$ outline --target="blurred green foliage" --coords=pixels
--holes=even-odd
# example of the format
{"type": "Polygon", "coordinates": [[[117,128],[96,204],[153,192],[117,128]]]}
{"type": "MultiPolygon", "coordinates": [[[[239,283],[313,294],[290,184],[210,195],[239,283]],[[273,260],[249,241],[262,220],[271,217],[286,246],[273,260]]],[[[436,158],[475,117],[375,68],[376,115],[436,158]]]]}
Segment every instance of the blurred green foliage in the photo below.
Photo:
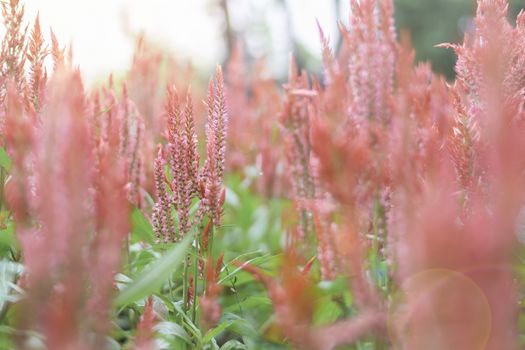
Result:
{"type": "MultiPolygon", "coordinates": [[[[395,0],[396,10],[396,25],[401,30],[408,30],[411,35],[416,52],[418,61],[431,61],[434,71],[443,74],[449,78],[453,78],[454,72],[455,56],[452,51],[435,47],[435,45],[446,42],[456,43],[462,41],[463,34],[470,26],[476,8],[474,0],[395,0]]],[[[525,8],[525,0],[511,0],[510,15],[513,21],[520,10],[525,8]]]]}

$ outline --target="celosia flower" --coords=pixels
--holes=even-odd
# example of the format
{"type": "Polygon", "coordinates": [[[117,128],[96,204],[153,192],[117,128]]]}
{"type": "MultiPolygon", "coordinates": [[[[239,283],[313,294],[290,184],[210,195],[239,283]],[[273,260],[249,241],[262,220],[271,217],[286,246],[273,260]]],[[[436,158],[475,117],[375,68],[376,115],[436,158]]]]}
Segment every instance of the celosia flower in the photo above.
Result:
{"type": "Polygon", "coordinates": [[[52,29],[50,32],[51,38],[51,54],[53,61],[53,71],[56,72],[60,70],[61,68],[65,68],[66,64],[66,47],[61,48],[58,39],[54,33],[52,29]]]}
{"type": "MultiPolygon", "coordinates": [[[[2,42],[1,51],[1,74],[4,80],[4,84],[10,79],[12,79],[19,93],[23,93],[25,86],[25,82],[24,69],[26,58],[24,54],[26,42],[27,27],[24,27],[24,17],[25,9],[23,4],[18,0],[9,0],[1,4],[1,8],[5,26],[7,30],[2,42]]],[[[6,86],[4,85],[1,97],[5,96],[5,90],[6,86]]]]}
{"type": "Polygon", "coordinates": [[[166,189],[164,167],[165,163],[162,148],[159,146],[159,152],[154,164],[155,174],[155,185],[157,201],[153,209],[153,227],[158,241],[163,240],[168,243],[174,239],[175,235],[171,210],[171,200],[166,189]]]}
{"type": "Polygon", "coordinates": [[[155,163],[155,179],[158,201],[154,206],[152,219],[157,235],[164,235],[166,240],[176,240],[188,233],[193,222],[190,218],[190,207],[194,198],[200,198],[200,208],[195,217],[196,221],[202,220],[204,214],[208,215],[215,225],[220,225],[220,219],[226,191],[222,187],[222,181],[224,174],[226,141],[227,115],[223,87],[222,71],[218,67],[216,75],[216,84],[210,83],[210,87],[208,99],[208,122],[206,127],[207,145],[207,158],[203,167],[199,170],[199,158],[192,99],[189,89],[184,106],[182,106],[175,88],[171,86],[167,88],[167,96],[165,108],[168,119],[168,143],[166,147],[167,160],[173,180],[170,186],[173,193],[171,201],[168,205],[162,158],[160,154],[155,163]],[[163,228],[171,218],[171,211],[172,205],[178,214],[178,235],[171,234],[168,227],[163,228]]]}
{"type": "MultiPolygon", "coordinates": [[[[41,332],[45,339],[46,346],[55,349],[94,349],[103,346],[110,324],[109,315],[113,290],[113,278],[120,262],[121,246],[128,231],[128,221],[129,209],[125,199],[125,182],[124,163],[119,160],[118,143],[104,143],[99,150],[99,162],[95,162],[92,142],[83,87],[79,73],[62,70],[55,74],[49,88],[49,99],[42,110],[42,126],[34,134],[34,140],[27,151],[33,159],[33,167],[27,168],[17,165],[18,170],[13,175],[35,179],[35,193],[27,186],[18,188],[21,198],[30,198],[32,202],[29,206],[14,205],[15,217],[23,221],[18,234],[27,271],[26,282],[27,298],[20,304],[23,309],[21,324],[41,332]]],[[[25,340],[21,337],[16,339],[21,345],[25,340]]],[[[23,114],[15,117],[28,118],[23,114]]],[[[16,113],[13,108],[8,113],[16,113]]],[[[14,135],[24,135],[17,131],[14,135]]]]}
{"type": "Polygon", "coordinates": [[[173,176],[174,200],[175,208],[177,209],[179,222],[179,231],[178,236],[182,238],[188,231],[190,226],[189,213],[192,198],[196,193],[195,189],[196,167],[198,163],[198,157],[196,153],[196,137],[192,127],[193,121],[188,121],[188,119],[193,119],[191,102],[188,98],[188,104],[183,111],[180,105],[178,95],[173,87],[169,87],[168,92],[166,110],[168,116],[169,134],[168,138],[169,142],[167,146],[170,169],[173,176]]]}
{"type": "Polygon", "coordinates": [[[29,88],[29,100],[36,112],[37,112],[41,109],[44,98],[44,89],[47,78],[47,73],[43,63],[48,54],[48,50],[44,42],[44,40],[40,26],[39,16],[37,16],[31,35],[29,42],[27,57],[30,67],[29,88]]]}
{"type": "Polygon", "coordinates": [[[228,120],[228,116],[224,93],[224,83],[221,69],[219,65],[216,70],[215,79],[215,83],[210,81],[208,92],[208,116],[206,128],[207,148],[207,159],[202,174],[204,182],[204,205],[208,214],[213,221],[214,225],[220,226],[221,219],[225,193],[222,185],[225,163],[226,139],[228,120]]]}
{"type": "Polygon", "coordinates": [[[209,329],[217,324],[221,315],[221,309],[217,299],[221,290],[221,286],[217,283],[219,276],[223,258],[222,254],[218,259],[215,265],[213,261],[213,257],[209,256],[206,263],[205,284],[205,291],[199,302],[202,312],[201,321],[205,329],[209,329]]]}
{"type": "Polygon", "coordinates": [[[155,313],[153,307],[153,298],[149,297],[146,302],[139,323],[137,327],[137,334],[135,338],[134,345],[133,349],[138,350],[154,350],[157,348],[155,344],[154,335],[154,327],[156,318],[155,313]]]}
{"type": "Polygon", "coordinates": [[[311,151],[310,124],[313,117],[312,106],[312,99],[317,95],[315,91],[308,89],[308,83],[307,78],[303,73],[300,77],[292,57],[291,57],[290,64],[289,83],[285,86],[286,92],[285,99],[283,103],[283,109],[280,115],[280,122],[284,139],[287,170],[291,179],[292,191],[292,197],[300,217],[300,229],[299,234],[303,237],[307,237],[313,230],[313,223],[311,218],[311,214],[306,207],[306,203],[315,198],[315,185],[311,165],[313,158],[311,151]]]}

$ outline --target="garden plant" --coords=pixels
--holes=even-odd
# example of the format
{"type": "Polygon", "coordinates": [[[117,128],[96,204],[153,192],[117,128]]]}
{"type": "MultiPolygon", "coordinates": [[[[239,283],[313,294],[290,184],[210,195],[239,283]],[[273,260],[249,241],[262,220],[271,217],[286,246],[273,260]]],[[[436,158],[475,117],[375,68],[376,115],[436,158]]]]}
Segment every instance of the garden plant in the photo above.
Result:
{"type": "Polygon", "coordinates": [[[89,88],[84,82],[70,45],[63,45],[57,33],[41,29],[39,18],[27,18],[21,0],[1,1],[5,31],[0,48],[0,349],[63,350],[136,349],[307,349],[511,350],[525,348],[525,11],[510,19],[507,0],[478,0],[472,25],[461,43],[442,43],[434,50],[449,50],[457,56],[453,80],[432,72],[431,64],[416,62],[409,35],[395,28],[393,0],[350,0],[349,25],[338,24],[342,44],[334,45],[319,26],[323,70],[321,75],[302,70],[291,53],[288,80],[283,84],[268,77],[262,60],[248,69],[242,42],[235,44],[223,69],[218,64],[208,83],[145,36],[137,37],[131,68],[89,88]]]}

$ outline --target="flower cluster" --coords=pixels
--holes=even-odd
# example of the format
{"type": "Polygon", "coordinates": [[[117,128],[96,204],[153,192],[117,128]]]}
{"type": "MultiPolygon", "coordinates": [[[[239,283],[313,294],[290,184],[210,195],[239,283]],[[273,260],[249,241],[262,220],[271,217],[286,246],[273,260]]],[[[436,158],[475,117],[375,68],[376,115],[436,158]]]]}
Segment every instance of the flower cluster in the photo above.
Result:
{"type": "MultiPolygon", "coordinates": [[[[441,45],[453,48],[458,56],[456,84],[450,86],[433,74],[428,64],[414,65],[414,53],[406,36],[398,44],[393,26],[393,1],[351,1],[352,14],[349,28],[340,27],[344,43],[337,57],[331,52],[328,41],[321,30],[324,70],[324,85],[313,78],[310,85],[305,73],[299,76],[292,65],[281,114],[284,140],[287,144],[287,163],[293,177],[293,198],[300,212],[311,212],[321,276],[330,279],[341,273],[349,278],[359,315],[326,327],[314,327],[307,321],[298,337],[293,316],[277,310],[294,308],[294,301],[274,297],[276,287],[249,266],[244,266],[267,286],[274,302],[277,316],[285,334],[300,347],[305,339],[311,348],[331,348],[354,341],[369,332],[388,333],[391,342],[401,348],[516,348],[516,291],[513,286],[511,263],[516,240],[515,223],[523,205],[523,136],[523,108],[524,14],[519,14],[514,28],[507,19],[507,0],[479,0],[474,33],[467,35],[463,45],[441,45]],[[390,284],[384,284],[374,278],[376,258],[387,262],[390,284]],[[388,304],[381,297],[396,292],[402,301],[388,304]],[[366,256],[373,257],[368,267],[366,256]],[[462,310],[467,304],[471,313],[462,310]]],[[[296,254],[309,254],[301,240],[287,248],[296,254]]],[[[281,280],[284,295],[294,290],[281,280]]],[[[283,264],[300,266],[301,259],[283,264]]]]}
{"type": "Polygon", "coordinates": [[[185,102],[181,103],[175,87],[168,87],[167,92],[166,113],[168,120],[168,141],[166,146],[160,146],[154,166],[155,172],[155,185],[157,201],[153,209],[152,222],[158,241],[162,238],[165,242],[176,241],[188,233],[193,223],[190,217],[190,208],[194,199],[200,200],[199,207],[195,220],[202,220],[203,215],[207,215],[215,226],[220,226],[222,211],[222,207],[225,197],[225,191],[222,185],[225,163],[226,137],[228,118],[224,94],[224,85],[222,71],[219,66],[216,71],[215,82],[210,81],[208,92],[207,108],[208,114],[206,129],[206,158],[204,165],[200,167],[193,105],[190,90],[186,95],[185,102]],[[178,226],[176,231],[173,223],[172,212],[174,208],[177,212],[178,226]],[[170,170],[171,178],[166,175],[166,164],[170,170]]]}

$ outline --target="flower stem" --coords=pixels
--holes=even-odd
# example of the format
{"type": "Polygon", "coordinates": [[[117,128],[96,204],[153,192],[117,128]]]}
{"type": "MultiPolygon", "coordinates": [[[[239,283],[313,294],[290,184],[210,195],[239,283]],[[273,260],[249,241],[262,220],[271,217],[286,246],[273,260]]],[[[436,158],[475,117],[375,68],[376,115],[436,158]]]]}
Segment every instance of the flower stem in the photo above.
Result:
{"type": "Polygon", "coordinates": [[[193,294],[192,315],[192,320],[195,324],[196,316],[197,293],[198,283],[198,277],[199,273],[198,269],[199,261],[199,237],[195,237],[195,250],[194,271],[194,279],[193,277],[194,283],[193,294]]]}
{"type": "Polygon", "coordinates": [[[188,290],[189,286],[188,279],[189,275],[188,272],[189,256],[186,256],[184,261],[183,274],[183,309],[185,313],[187,312],[188,300],[188,290]]]}

